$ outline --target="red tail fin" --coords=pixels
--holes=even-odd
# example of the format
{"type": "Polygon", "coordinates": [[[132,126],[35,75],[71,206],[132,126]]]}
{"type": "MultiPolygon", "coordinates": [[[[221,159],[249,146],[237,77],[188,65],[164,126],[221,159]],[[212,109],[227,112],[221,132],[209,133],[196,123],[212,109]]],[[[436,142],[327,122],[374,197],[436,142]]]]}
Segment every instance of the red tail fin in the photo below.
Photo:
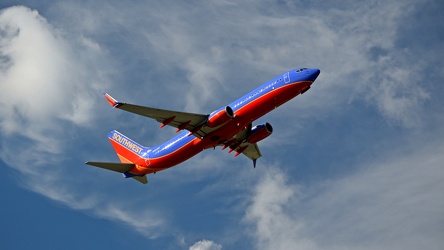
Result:
{"type": "Polygon", "coordinates": [[[119,132],[114,130],[109,133],[108,137],[117,154],[119,158],[122,163],[133,163],[139,165],[143,165],[144,161],[143,158],[147,153],[147,147],[144,147],[119,132]]]}

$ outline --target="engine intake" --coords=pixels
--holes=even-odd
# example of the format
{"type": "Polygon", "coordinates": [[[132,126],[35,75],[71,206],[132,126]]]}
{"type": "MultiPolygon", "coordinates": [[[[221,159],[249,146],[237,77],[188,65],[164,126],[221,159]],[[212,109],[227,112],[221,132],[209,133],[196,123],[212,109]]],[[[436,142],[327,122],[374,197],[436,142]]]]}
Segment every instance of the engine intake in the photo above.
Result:
{"type": "Polygon", "coordinates": [[[271,125],[272,124],[266,123],[264,124],[258,125],[252,128],[250,134],[247,138],[247,141],[250,143],[256,143],[264,139],[273,133],[273,129],[271,125]]]}
{"type": "Polygon", "coordinates": [[[224,124],[235,117],[234,113],[231,107],[227,106],[225,108],[215,112],[209,116],[211,117],[208,118],[207,125],[210,127],[216,127],[220,125],[224,124]]]}

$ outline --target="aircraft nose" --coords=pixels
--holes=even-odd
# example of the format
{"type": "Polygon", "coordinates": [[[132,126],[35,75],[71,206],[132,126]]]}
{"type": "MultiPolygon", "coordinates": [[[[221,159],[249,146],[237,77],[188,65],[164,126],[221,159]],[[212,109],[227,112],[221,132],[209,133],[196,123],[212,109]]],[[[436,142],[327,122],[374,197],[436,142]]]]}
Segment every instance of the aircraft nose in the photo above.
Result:
{"type": "Polygon", "coordinates": [[[320,70],[316,68],[312,68],[308,70],[309,80],[313,82],[314,82],[319,75],[320,74],[320,70]]]}

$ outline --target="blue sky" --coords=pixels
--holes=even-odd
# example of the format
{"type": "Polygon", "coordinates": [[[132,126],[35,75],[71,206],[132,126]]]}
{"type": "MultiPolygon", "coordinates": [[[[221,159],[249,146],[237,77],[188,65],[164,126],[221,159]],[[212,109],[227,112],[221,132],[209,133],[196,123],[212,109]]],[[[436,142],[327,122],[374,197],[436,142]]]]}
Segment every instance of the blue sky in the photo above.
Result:
{"type": "Polygon", "coordinates": [[[5,1],[0,4],[0,176],[2,204],[0,208],[0,249],[58,249],[233,249],[441,249],[444,242],[444,103],[443,98],[444,56],[444,4],[440,1],[405,0],[401,1],[310,1],[214,1],[176,1],[5,1]],[[255,170],[245,156],[236,158],[219,149],[206,151],[181,165],[148,177],[150,183],[145,186],[116,174],[84,165],[85,161],[118,161],[106,135],[114,128],[146,146],[158,144],[174,136],[174,128],[159,129],[159,123],[111,108],[100,94],[105,91],[123,101],[154,107],[192,112],[207,113],[227,104],[279,74],[296,67],[315,67],[321,69],[321,74],[310,91],[258,120],[256,124],[269,121],[274,127],[274,134],[259,143],[263,154],[255,170]]]}

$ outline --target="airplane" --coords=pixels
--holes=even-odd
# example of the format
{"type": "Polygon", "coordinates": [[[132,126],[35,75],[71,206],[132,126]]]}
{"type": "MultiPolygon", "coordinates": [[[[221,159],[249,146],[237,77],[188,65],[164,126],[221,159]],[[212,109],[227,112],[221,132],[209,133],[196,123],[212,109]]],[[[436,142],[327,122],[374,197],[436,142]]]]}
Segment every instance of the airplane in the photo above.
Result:
{"type": "Polygon", "coordinates": [[[144,184],[148,183],[146,175],[155,173],[175,166],[191,158],[204,150],[221,146],[223,150],[227,148],[229,153],[234,152],[235,157],[242,154],[253,161],[253,166],[256,167],[256,160],[262,156],[257,143],[272,134],[274,128],[268,123],[252,126],[254,121],[297,96],[304,93],[309,89],[320,73],[320,69],[312,68],[298,68],[279,75],[231,103],[216,110],[209,114],[197,114],[146,107],[117,101],[107,93],[103,95],[112,107],[154,119],[161,123],[160,129],[168,125],[176,128],[176,136],[162,144],[150,147],[145,147],[124,135],[116,130],[109,132],[108,137],[121,163],[109,162],[85,162],[89,165],[122,173],[125,178],[132,178],[144,184]]]}

